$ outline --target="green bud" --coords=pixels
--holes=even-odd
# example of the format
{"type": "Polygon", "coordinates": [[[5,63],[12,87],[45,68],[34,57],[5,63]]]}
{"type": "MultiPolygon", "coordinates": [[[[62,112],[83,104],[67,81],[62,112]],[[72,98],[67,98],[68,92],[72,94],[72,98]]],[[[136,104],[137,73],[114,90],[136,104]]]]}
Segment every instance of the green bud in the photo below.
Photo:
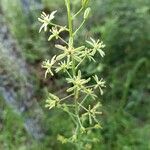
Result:
{"type": "Polygon", "coordinates": [[[85,10],[84,15],[84,19],[87,19],[91,10],[91,8],[89,7],[85,10]]]}
{"type": "Polygon", "coordinates": [[[89,2],[89,0],[82,0],[82,7],[86,7],[89,2]]]}

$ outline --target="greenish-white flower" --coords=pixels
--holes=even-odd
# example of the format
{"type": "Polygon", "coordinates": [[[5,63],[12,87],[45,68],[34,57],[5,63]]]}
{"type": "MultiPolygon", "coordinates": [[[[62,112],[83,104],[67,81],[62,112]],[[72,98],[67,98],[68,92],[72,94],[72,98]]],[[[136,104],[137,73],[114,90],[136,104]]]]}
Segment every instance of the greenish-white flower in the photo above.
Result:
{"type": "Polygon", "coordinates": [[[81,76],[82,78],[81,73],[81,72],[79,69],[78,74],[79,75],[72,77],[74,78],[67,78],[67,82],[73,84],[73,86],[66,91],[69,92],[70,92],[74,90],[80,90],[84,89],[84,85],[90,81],[90,78],[86,79],[82,79],[81,76]]]}
{"type": "Polygon", "coordinates": [[[55,27],[52,27],[52,29],[50,29],[51,34],[49,38],[48,37],[48,41],[49,41],[55,37],[57,40],[59,38],[59,34],[64,31],[67,30],[66,27],[59,27],[59,29],[56,25],[55,27]]]}
{"type": "Polygon", "coordinates": [[[45,76],[46,79],[48,73],[49,73],[53,76],[54,75],[52,71],[52,68],[56,61],[56,55],[52,57],[51,61],[47,60],[44,61],[42,65],[42,68],[46,69],[45,76]]]}
{"type": "Polygon", "coordinates": [[[64,72],[69,69],[71,68],[72,62],[68,62],[64,61],[57,64],[60,66],[57,67],[55,71],[58,72],[62,70],[64,72]]]}
{"type": "Polygon", "coordinates": [[[79,48],[68,47],[57,44],[56,46],[55,44],[55,47],[63,51],[63,53],[57,56],[57,60],[60,60],[66,57],[69,59],[72,57],[77,61],[79,61],[77,62],[81,61],[81,58],[79,56],[79,52],[85,48],[84,46],[78,47],[79,48]]]}
{"type": "Polygon", "coordinates": [[[96,115],[100,115],[103,113],[99,111],[100,107],[101,107],[101,103],[99,101],[97,104],[93,106],[93,107],[92,109],[90,104],[88,108],[88,109],[84,107],[82,107],[86,112],[83,114],[82,115],[83,119],[84,118],[87,116],[89,120],[89,122],[91,125],[94,119],[94,123],[95,121],[98,125],[99,123],[100,122],[96,119],[96,115]]]}
{"type": "Polygon", "coordinates": [[[54,16],[57,11],[58,10],[51,12],[52,13],[47,15],[45,12],[42,12],[41,16],[42,17],[37,19],[42,23],[42,25],[39,30],[39,32],[41,32],[43,28],[45,32],[47,31],[47,27],[54,18],[56,16],[54,16]]]}
{"type": "Polygon", "coordinates": [[[103,91],[102,88],[107,86],[105,86],[105,82],[102,77],[99,81],[99,79],[97,75],[96,75],[94,76],[93,77],[96,82],[96,84],[94,88],[95,89],[99,88],[101,95],[103,95],[103,91]]]}
{"type": "Polygon", "coordinates": [[[68,141],[68,139],[61,135],[58,135],[57,138],[57,140],[61,142],[63,144],[67,143],[68,141]]]}
{"type": "Polygon", "coordinates": [[[83,92],[85,93],[93,99],[96,100],[94,99],[98,96],[94,93],[93,89],[89,88],[84,88],[83,92]]]}
{"type": "Polygon", "coordinates": [[[45,107],[49,107],[47,108],[52,109],[54,107],[58,106],[58,105],[60,101],[60,100],[56,95],[49,93],[49,95],[46,101],[46,103],[45,107]]]}
{"type": "Polygon", "coordinates": [[[80,57],[84,58],[88,58],[91,62],[92,59],[95,63],[95,59],[93,57],[92,51],[94,50],[86,48],[84,49],[86,50],[82,51],[81,50],[80,57]]]}
{"type": "Polygon", "coordinates": [[[91,41],[86,41],[89,45],[90,43],[90,45],[93,49],[92,55],[93,54],[94,56],[97,51],[98,51],[103,58],[105,55],[104,51],[102,50],[105,46],[102,41],[100,43],[100,40],[95,41],[93,38],[90,38],[91,41]]]}

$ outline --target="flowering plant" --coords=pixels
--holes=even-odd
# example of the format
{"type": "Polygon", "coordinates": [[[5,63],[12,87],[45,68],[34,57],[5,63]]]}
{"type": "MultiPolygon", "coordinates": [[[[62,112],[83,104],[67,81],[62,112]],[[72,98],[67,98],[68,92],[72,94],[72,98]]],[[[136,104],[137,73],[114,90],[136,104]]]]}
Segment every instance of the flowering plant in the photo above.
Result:
{"type": "Polygon", "coordinates": [[[105,87],[105,82],[103,79],[99,79],[97,75],[89,78],[83,78],[80,68],[85,60],[91,61],[95,61],[94,57],[98,52],[102,58],[105,54],[103,50],[105,46],[101,40],[95,40],[91,37],[89,41],[86,41],[87,44],[79,46],[74,45],[74,39],[85,22],[88,17],[91,10],[88,6],[88,0],[82,0],[81,9],[73,15],[70,5],[71,5],[70,0],[65,0],[65,4],[67,9],[68,21],[68,26],[63,26],[56,24],[52,21],[54,18],[57,11],[53,11],[52,13],[48,15],[44,12],[42,12],[41,17],[37,19],[42,23],[42,25],[39,31],[40,33],[42,30],[47,31],[49,24],[51,28],[49,29],[50,36],[48,40],[49,41],[54,38],[57,40],[60,40],[64,43],[61,45],[58,44],[54,46],[60,50],[60,54],[53,56],[51,60],[45,60],[41,66],[46,69],[45,76],[49,75],[54,76],[55,73],[64,72],[67,76],[66,81],[70,86],[66,91],[66,97],[60,98],[54,94],[50,93],[46,101],[46,106],[50,109],[55,107],[61,109],[67,113],[68,113],[73,122],[75,127],[73,130],[73,135],[67,139],[61,135],[58,136],[58,141],[59,139],[62,143],[71,142],[78,142],[78,136],[89,131],[93,129],[101,128],[101,126],[98,117],[101,113],[100,108],[101,104],[97,95],[96,94],[96,90],[99,89],[102,96],[103,92],[103,88],[105,87]],[[83,17],[83,21],[75,31],[74,28],[73,22],[84,10],[83,17]],[[61,37],[60,33],[65,31],[69,33],[69,37],[68,41],[61,37]],[[91,80],[95,80],[95,84],[90,84],[91,80]],[[69,101],[69,103],[64,101],[69,101]]]}

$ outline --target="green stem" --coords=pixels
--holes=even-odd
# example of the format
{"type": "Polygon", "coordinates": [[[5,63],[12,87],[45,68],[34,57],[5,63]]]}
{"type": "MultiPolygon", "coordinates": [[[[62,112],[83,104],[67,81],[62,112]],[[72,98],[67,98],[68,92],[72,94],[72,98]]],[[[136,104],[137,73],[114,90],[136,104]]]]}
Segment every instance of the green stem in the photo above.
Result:
{"type": "Polygon", "coordinates": [[[82,12],[83,8],[82,6],[79,11],[73,16],[73,19],[82,12]]]}
{"type": "Polygon", "coordinates": [[[75,110],[77,117],[79,113],[77,112],[79,112],[78,105],[78,98],[79,94],[78,90],[75,90],[75,110]]]}
{"type": "Polygon", "coordinates": [[[82,100],[80,104],[82,105],[86,100],[87,99],[89,95],[86,95],[83,100],[82,100]]]}
{"type": "Polygon", "coordinates": [[[69,44],[62,38],[58,35],[58,38],[67,45],[69,44]]]}
{"type": "Polygon", "coordinates": [[[71,79],[72,77],[66,68],[66,72],[71,79]]]}
{"type": "Polygon", "coordinates": [[[73,34],[75,37],[76,34],[84,24],[85,22],[85,18],[78,28],[73,34]]]}
{"type": "Polygon", "coordinates": [[[76,69],[80,66],[85,59],[86,58],[85,56],[75,68],[76,69]]]}
{"type": "Polygon", "coordinates": [[[60,101],[63,101],[71,97],[72,96],[74,95],[72,94],[69,95],[61,99],[60,101]]]}
{"type": "MultiPolygon", "coordinates": [[[[69,40],[72,40],[72,42],[73,42],[73,24],[71,13],[70,2],[70,0],[65,0],[67,9],[68,19],[69,33],[69,40]]],[[[72,45],[73,47],[73,43],[72,43],[71,47],[72,45]]]]}
{"type": "MultiPolygon", "coordinates": [[[[69,47],[72,48],[74,44],[73,28],[73,20],[71,15],[70,0],[65,0],[67,9],[68,20],[69,32],[69,47]]],[[[73,57],[71,57],[72,61],[72,73],[74,77],[75,75],[75,61],[73,57]]]]}
{"type": "MultiPolygon", "coordinates": [[[[77,125],[76,121],[74,117],[74,114],[70,113],[69,111],[65,110],[66,114],[67,112],[68,114],[74,123],[76,125],[77,125]]],[[[64,111],[63,108],[62,110],[64,111]]]]}
{"type": "MultiPolygon", "coordinates": [[[[71,13],[70,0],[65,0],[67,9],[68,19],[69,33],[69,48],[73,48],[74,46],[74,41],[73,26],[73,21],[71,13]]],[[[77,102],[79,94],[78,90],[75,89],[74,93],[75,95],[74,99],[75,107],[75,113],[78,119],[79,115],[78,106],[77,102]]],[[[74,58],[72,57],[71,56],[72,62],[72,76],[74,77],[76,75],[75,62],[74,58]]]]}
{"type": "MultiPolygon", "coordinates": [[[[53,26],[55,26],[60,28],[64,27],[63,26],[55,24],[55,23],[50,22],[49,24],[53,26]]],[[[65,30],[68,31],[68,29],[65,30]]]]}

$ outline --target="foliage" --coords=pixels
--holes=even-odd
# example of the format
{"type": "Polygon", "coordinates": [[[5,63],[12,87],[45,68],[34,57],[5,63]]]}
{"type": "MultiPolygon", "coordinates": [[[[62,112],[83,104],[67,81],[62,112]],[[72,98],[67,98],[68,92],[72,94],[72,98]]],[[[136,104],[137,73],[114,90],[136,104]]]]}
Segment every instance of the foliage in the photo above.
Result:
{"type": "Polygon", "coordinates": [[[18,116],[17,112],[15,112],[11,109],[13,108],[7,107],[3,102],[3,100],[0,96],[0,133],[1,131],[0,138],[0,149],[9,150],[9,149],[16,150],[14,149],[23,150],[29,149],[32,150],[36,149],[39,150],[41,149],[41,146],[36,143],[37,142],[33,140],[32,137],[27,134],[24,127],[23,123],[23,119],[19,116],[18,116]],[[25,144],[26,142],[26,146],[25,144]]]}

